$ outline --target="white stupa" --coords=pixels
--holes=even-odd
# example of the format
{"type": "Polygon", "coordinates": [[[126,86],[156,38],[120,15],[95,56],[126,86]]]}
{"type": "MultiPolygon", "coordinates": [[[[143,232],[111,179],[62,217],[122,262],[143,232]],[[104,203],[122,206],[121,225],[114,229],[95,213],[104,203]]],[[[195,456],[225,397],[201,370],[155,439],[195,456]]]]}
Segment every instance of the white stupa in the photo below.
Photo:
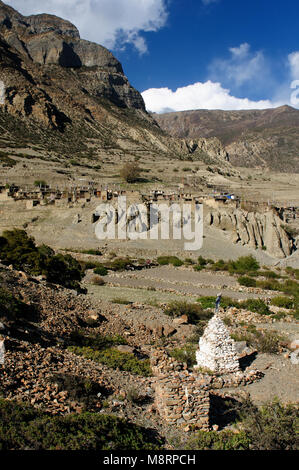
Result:
{"type": "Polygon", "coordinates": [[[240,367],[234,341],[230,336],[228,329],[216,313],[209,322],[202,336],[199,341],[199,350],[196,351],[196,356],[197,364],[194,368],[205,368],[214,372],[229,373],[240,371],[240,367]]]}

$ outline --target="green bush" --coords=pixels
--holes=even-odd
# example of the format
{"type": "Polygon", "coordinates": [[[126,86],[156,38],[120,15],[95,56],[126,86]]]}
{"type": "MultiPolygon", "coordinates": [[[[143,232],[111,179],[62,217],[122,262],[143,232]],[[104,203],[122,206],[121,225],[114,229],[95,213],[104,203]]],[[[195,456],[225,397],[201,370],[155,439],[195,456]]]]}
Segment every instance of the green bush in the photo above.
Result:
{"type": "Polygon", "coordinates": [[[0,258],[4,264],[12,264],[15,269],[23,270],[33,275],[45,275],[48,281],[59,284],[69,288],[79,288],[79,283],[83,276],[83,272],[80,263],[70,255],[55,254],[51,248],[45,245],[38,247],[36,246],[33,238],[28,236],[24,230],[15,229],[11,231],[4,231],[3,235],[0,239],[0,258]]]}
{"type": "Polygon", "coordinates": [[[98,265],[98,266],[94,268],[94,273],[101,276],[106,276],[108,274],[108,270],[105,266],[101,265],[98,265]]]}
{"type": "Polygon", "coordinates": [[[53,416],[24,404],[0,399],[0,450],[83,450],[87,451],[112,450],[152,450],[161,448],[161,443],[143,428],[118,417],[96,413],[84,412],[80,414],[71,414],[64,416],[53,416]]]}
{"type": "Polygon", "coordinates": [[[229,263],[229,267],[228,269],[230,273],[242,274],[246,274],[249,272],[254,272],[258,271],[259,267],[260,267],[258,262],[257,261],[254,257],[250,255],[250,256],[239,257],[236,261],[230,261],[229,263]]]}
{"type": "Polygon", "coordinates": [[[87,250],[81,250],[80,252],[83,254],[87,254],[91,255],[100,256],[102,255],[102,252],[99,250],[93,249],[89,249],[87,250]]]}
{"type": "Polygon", "coordinates": [[[251,278],[251,277],[246,276],[242,276],[238,278],[238,281],[240,285],[248,287],[256,287],[256,280],[251,278]]]}
{"type": "Polygon", "coordinates": [[[285,269],[286,273],[290,275],[296,279],[299,280],[299,269],[295,269],[291,267],[286,267],[285,269]]]}
{"type": "Polygon", "coordinates": [[[47,185],[47,183],[43,180],[36,180],[35,182],[34,180],[34,185],[37,187],[46,187],[47,185]]]}
{"type": "Polygon", "coordinates": [[[184,263],[178,257],[174,256],[162,256],[157,258],[157,261],[159,265],[167,265],[171,264],[174,266],[182,266],[184,263]]]}
{"type": "Polygon", "coordinates": [[[278,279],[280,276],[275,272],[270,270],[267,270],[263,271],[259,271],[257,274],[260,276],[266,277],[268,279],[278,279]]]}
{"type": "Polygon", "coordinates": [[[204,258],[201,256],[199,256],[197,262],[198,260],[198,265],[202,266],[206,266],[208,263],[208,261],[204,258]]]}

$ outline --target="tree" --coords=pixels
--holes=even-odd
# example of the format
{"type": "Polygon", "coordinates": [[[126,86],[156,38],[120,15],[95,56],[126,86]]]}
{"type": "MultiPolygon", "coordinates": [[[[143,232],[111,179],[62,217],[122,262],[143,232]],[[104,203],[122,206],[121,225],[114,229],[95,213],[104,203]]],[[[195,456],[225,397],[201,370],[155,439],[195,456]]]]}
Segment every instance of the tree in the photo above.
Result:
{"type": "Polygon", "coordinates": [[[137,181],[140,175],[141,170],[137,163],[133,162],[127,162],[122,168],[120,173],[122,178],[127,182],[129,183],[133,183],[137,181]]]}

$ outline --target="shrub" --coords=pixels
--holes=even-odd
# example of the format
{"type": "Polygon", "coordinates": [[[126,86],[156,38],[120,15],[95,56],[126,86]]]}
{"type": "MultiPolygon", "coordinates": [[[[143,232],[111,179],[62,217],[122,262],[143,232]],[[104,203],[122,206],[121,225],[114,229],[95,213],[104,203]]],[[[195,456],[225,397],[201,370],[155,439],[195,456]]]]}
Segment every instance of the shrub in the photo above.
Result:
{"type": "Polygon", "coordinates": [[[271,300],[271,305],[273,305],[281,308],[292,309],[294,306],[294,299],[282,296],[276,296],[278,297],[273,297],[271,300]]]}
{"type": "Polygon", "coordinates": [[[174,266],[182,266],[184,263],[178,257],[174,256],[162,256],[157,258],[157,261],[159,265],[167,265],[171,264],[174,266]]]}
{"type": "Polygon", "coordinates": [[[298,280],[299,280],[299,269],[295,269],[291,267],[286,267],[285,269],[286,273],[290,275],[298,280]]]}
{"type": "Polygon", "coordinates": [[[185,264],[188,265],[193,265],[196,263],[190,258],[186,258],[184,261],[185,264]]]}
{"type": "Polygon", "coordinates": [[[229,265],[224,260],[220,259],[211,266],[211,270],[216,271],[224,271],[228,270],[229,265]]]}
{"type": "Polygon", "coordinates": [[[131,260],[128,258],[116,258],[111,262],[106,265],[107,268],[112,270],[115,271],[122,271],[128,269],[132,264],[131,260]]]}
{"type": "Polygon", "coordinates": [[[239,257],[236,261],[229,261],[229,272],[239,274],[245,274],[249,272],[254,272],[258,271],[259,267],[260,267],[258,262],[257,261],[254,257],[250,255],[250,256],[239,257]]]}
{"type": "Polygon", "coordinates": [[[39,187],[46,187],[47,185],[47,183],[43,180],[38,180],[34,181],[34,186],[39,187]]]}
{"type": "Polygon", "coordinates": [[[267,271],[259,271],[258,274],[260,276],[266,277],[268,279],[276,279],[280,277],[276,272],[269,270],[265,270],[267,271]]]}
{"type": "MultiPolygon", "coordinates": [[[[201,305],[203,309],[213,308],[214,310],[215,306],[216,296],[203,296],[196,300],[201,304],[201,305]]],[[[234,299],[227,297],[222,297],[221,300],[221,307],[226,308],[235,307],[239,307],[240,305],[238,301],[234,299]]]]}
{"type": "Polygon", "coordinates": [[[97,256],[101,256],[102,254],[102,252],[98,250],[94,249],[89,249],[87,250],[82,250],[81,253],[83,254],[87,254],[97,256]]]}
{"type": "Polygon", "coordinates": [[[69,288],[79,288],[79,283],[83,276],[83,271],[79,262],[70,255],[55,254],[51,248],[45,245],[38,247],[36,246],[33,238],[28,236],[24,230],[17,229],[10,231],[4,231],[3,235],[0,239],[0,258],[4,264],[12,264],[15,269],[23,270],[34,275],[44,274],[48,281],[59,284],[69,288]]]}
{"type": "Polygon", "coordinates": [[[232,339],[236,341],[245,341],[251,346],[255,348],[262,353],[275,354],[279,352],[281,343],[284,339],[275,332],[271,331],[259,331],[253,326],[252,328],[247,330],[246,333],[235,333],[231,334],[232,339]]]}
{"type": "Polygon", "coordinates": [[[101,276],[106,276],[108,274],[108,270],[105,266],[101,265],[97,265],[94,269],[94,273],[97,274],[101,276]]]}
{"type": "Polygon", "coordinates": [[[247,276],[243,276],[238,278],[238,281],[240,285],[248,287],[256,287],[256,280],[251,278],[247,276]]]}
{"type": "Polygon", "coordinates": [[[260,332],[257,332],[254,340],[253,345],[257,348],[259,352],[263,353],[274,354],[278,353],[280,350],[280,344],[284,339],[275,332],[271,331],[264,331],[260,332]]]}
{"type": "Polygon", "coordinates": [[[197,262],[198,260],[198,265],[202,266],[206,266],[208,263],[208,261],[201,256],[199,256],[197,262]]]}

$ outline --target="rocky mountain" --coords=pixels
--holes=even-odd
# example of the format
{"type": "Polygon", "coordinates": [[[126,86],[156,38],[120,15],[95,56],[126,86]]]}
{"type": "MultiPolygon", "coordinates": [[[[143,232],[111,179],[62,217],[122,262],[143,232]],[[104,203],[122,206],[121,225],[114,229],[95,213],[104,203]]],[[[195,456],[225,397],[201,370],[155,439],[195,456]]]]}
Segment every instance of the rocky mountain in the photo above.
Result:
{"type": "Polygon", "coordinates": [[[0,139],[0,147],[13,146],[37,145],[48,151],[54,151],[59,154],[71,154],[77,158],[86,157],[97,162],[101,156],[137,156],[141,152],[147,156],[163,155],[167,158],[180,158],[205,159],[225,162],[226,154],[220,142],[216,139],[209,140],[203,139],[188,141],[174,139],[161,130],[153,118],[146,112],[144,102],[140,93],[131,86],[119,61],[105,48],[97,44],[81,39],[77,28],[69,22],[52,15],[43,14],[25,17],[12,8],[0,1],[0,124],[2,132],[0,139]]]}
{"type": "Polygon", "coordinates": [[[192,139],[216,137],[220,140],[230,157],[230,162],[234,165],[239,166],[269,168],[277,171],[299,172],[299,111],[289,106],[283,106],[276,109],[232,111],[210,110],[199,110],[168,113],[160,115],[154,114],[154,118],[165,131],[178,138],[192,139]]]}

